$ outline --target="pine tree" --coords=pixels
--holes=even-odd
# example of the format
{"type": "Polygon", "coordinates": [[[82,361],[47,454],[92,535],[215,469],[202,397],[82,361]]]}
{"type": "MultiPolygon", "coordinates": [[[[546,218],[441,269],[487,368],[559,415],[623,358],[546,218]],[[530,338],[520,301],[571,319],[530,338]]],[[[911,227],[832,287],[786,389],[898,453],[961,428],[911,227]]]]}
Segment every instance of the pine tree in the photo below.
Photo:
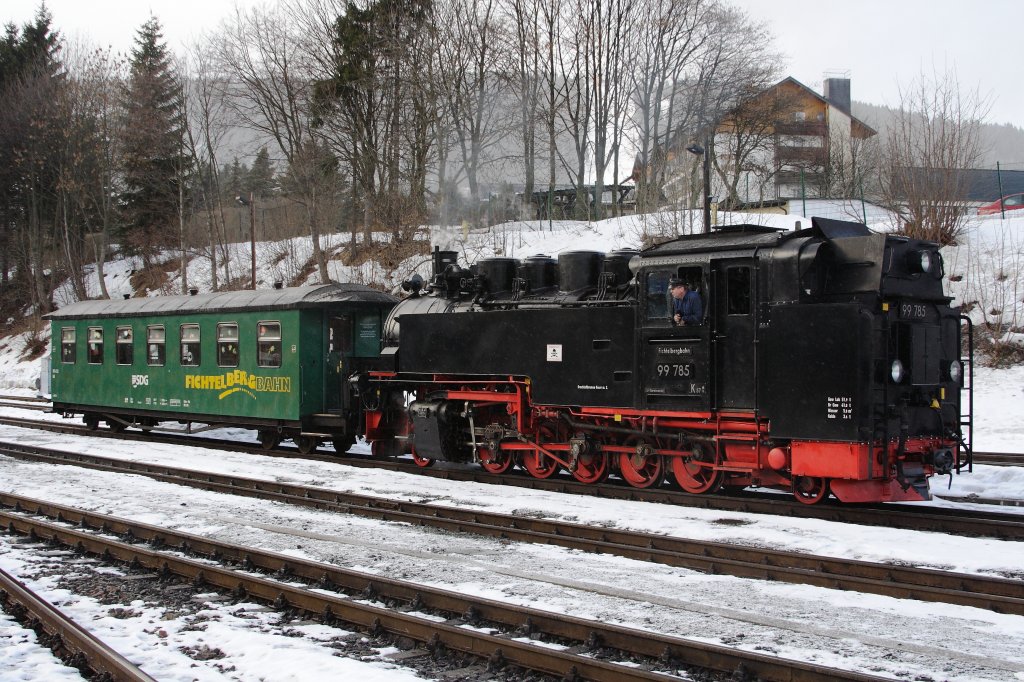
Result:
{"type": "Polygon", "coordinates": [[[267,147],[263,145],[258,152],[254,160],[248,175],[248,191],[252,193],[257,197],[268,197],[273,193],[275,182],[273,168],[271,164],[267,147]]]}
{"type": "Polygon", "coordinates": [[[230,204],[232,204],[241,197],[248,198],[248,191],[247,187],[248,181],[249,169],[235,157],[230,165],[225,164],[222,171],[223,184],[225,195],[225,200],[230,204]]]}
{"type": "Polygon", "coordinates": [[[125,189],[122,195],[125,223],[123,231],[125,246],[138,252],[148,267],[157,251],[173,244],[179,231],[177,214],[180,209],[179,188],[185,180],[191,163],[184,146],[184,105],[182,88],[174,71],[158,19],[152,17],[139,29],[131,56],[130,73],[124,94],[125,123],[124,164],[125,189]]]}
{"type": "Polygon", "coordinates": [[[0,265],[3,302],[30,303],[38,313],[50,311],[51,284],[44,273],[51,264],[47,259],[55,239],[54,228],[58,216],[57,189],[59,180],[61,140],[65,122],[60,104],[66,84],[66,76],[58,55],[61,47],[59,34],[51,28],[52,16],[43,4],[31,23],[25,24],[20,32],[14,24],[6,25],[6,34],[0,41],[0,101],[4,102],[0,117],[0,265]],[[7,290],[8,274],[12,270],[19,280],[12,293],[7,290]],[[7,300],[10,292],[16,300],[7,300]]]}

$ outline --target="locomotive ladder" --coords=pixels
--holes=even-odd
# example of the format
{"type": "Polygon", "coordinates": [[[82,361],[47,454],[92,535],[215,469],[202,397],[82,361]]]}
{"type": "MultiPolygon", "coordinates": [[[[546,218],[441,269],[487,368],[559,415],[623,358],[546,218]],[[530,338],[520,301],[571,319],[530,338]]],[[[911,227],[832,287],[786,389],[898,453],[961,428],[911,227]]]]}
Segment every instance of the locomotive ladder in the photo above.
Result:
{"type": "Polygon", "coordinates": [[[959,359],[965,368],[962,377],[963,384],[962,389],[967,395],[961,395],[961,407],[960,428],[961,446],[967,454],[967,472],[973,471],[973,414],[974,410],[973,395],[974,363],[974,330],[972,321],[968,316],[962,314],[959,319],[966,324],[968,348],[967,357],[959,359]],[[966,398],[966,407],[963,399],[966,398]]]}

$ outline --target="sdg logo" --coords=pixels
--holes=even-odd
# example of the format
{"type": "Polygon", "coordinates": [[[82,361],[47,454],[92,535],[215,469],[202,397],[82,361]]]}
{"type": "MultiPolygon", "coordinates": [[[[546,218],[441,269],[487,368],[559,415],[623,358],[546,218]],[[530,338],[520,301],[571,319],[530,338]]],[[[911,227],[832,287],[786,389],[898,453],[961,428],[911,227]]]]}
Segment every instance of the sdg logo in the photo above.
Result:
{"type": "Polygon", "coordinates": [[[149,385],[149,379],[148,375],[138,375],[136,374],[131,377],[132,388],[149,385]]]}

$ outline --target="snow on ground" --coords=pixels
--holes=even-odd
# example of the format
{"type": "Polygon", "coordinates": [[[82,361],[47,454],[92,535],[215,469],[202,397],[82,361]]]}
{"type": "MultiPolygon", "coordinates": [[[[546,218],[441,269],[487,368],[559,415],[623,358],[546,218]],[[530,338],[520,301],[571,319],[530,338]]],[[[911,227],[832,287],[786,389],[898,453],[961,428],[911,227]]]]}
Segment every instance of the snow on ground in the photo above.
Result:
{"type": "MultiPolygon", "coordinates": [[[[1009,680],[1024,672],[1024,618],[966,608],[709,575],[610,556],[588,555],[559,548],[458,535],[181,488],[139,477],[5,460],[0,488],[27,495],[345,566],[580,616],[715,642],[728,642],[789,657],[890,674],[928,675],[951,680],[1009,680]]],[[[1017,572],[1024,563],[1024,545],[974,538],[958,538],[830,523],[566,496],[468,483],[423,480],[414,476],[327,464],[209,451],[205,449],[103,441],[101,454],[135,460],[165,461],[184,466],[458,506],[570,519],[578,521],[877,561],[884,560],[991,574],[1017,572]]],[[[3,427],[0,438],[74,450],[98,451],[95,440],[3,427]]],[[[251,644],[208,633],[205,640],[226,652],[219,665],[235,665],[234,656],[246,657],[251,644]]],[[[123,643],[133,659],[143,656],[153,639],[138,632],[123,643]]],[[[0,549],[0,567],[12,562],[10,546],[0,549]]]]}
{"type": "MultiPolygon", "coordinates": [[[[0,488],[312,558],[496,598],[515,599],[542,608],[761,650],[886,675],[954,680],[1024,680],[1024,618],[971,609],[700,574],[612,557],[582,555],[566,550],[445,534],[167,486],[145,479],[0,459],[0,488]],[[904,642],[897,653],[889,650],[893,639],[904,642]]],[[[1021,576],[1024,545],[1006,542],[644,504],[559,496],[541,492],[433,480],[428,491],[417,477],[297,460],[281,460],[190,448],[102,442],[103,455],[152,460],[367,493],[762,546],[871,561],[887,561],[978,573],[1021,576]]],[[[301,638],[283,632],[257,607],[251,614],[209,603],[217,627],[202,634],[150,604],[124,604],[138,614],[128,621],[109,616],[110,607],[57,590],[44,580],[31,585],[117,643],[122,652],[162,679],[306,679],[314,675],[370,680],[411,679],[411,673],[379,660],[365,662],[339,658],[316,642],[339,634],[310,626],[301,638]],[[188,659],[181,650],[214,641],[228,656],[213,663],[188,659]]],[[[570,222],[507,224],[484,231],[432,228],[431,243],[458,252],[466,264],[494,255],[521,257],[583,249],[607,251],[639,246],[646,237],[667,237],[700,221],[693,213],[664,213],[589,223],[570,222]]],[[[950,293],[970,305],[974,324],[1002,322],[1011,342],[1020,319],[1024,288],[1020,281],[1024,218],[975,220],[962,246],[944,249],[950,293]]],[[[999,370],[978,367],[974,384],[974,445],[977,450],[1024,452],[1024,367],[999,370]]],[[[0,617],[0,680],[65,678],[67,670],[34,644],[35,635],[0,617]]],[[[932,481],[937,495],[1024,498],[1024,472],[1018,468],[978,466],[973,473],[954,476],[948,493],[943,478],[932,481]]],[[[295,277],[310,256],[306,239],[256,245],[260,286],[295,277]]],[[[20,362],[27,335],[0,340],[0,388],[31,393],[39,374],[38,363],[20,362]]],[[[388,273],[372,262],[353,269],[331,260],[330,273],[336,280],[378,283],[392,289],[415,271],[428,275],[426,258],[414,256],[388,273]]],[[[96,441],[4,427],[0,438],[95,453],[96,441]]],[[[106,283],[112,297],[131,293],[130,274],[139,263],[127,258],[106,264],[106,283]]],[[[29,553],[0,537],[0,566],[17,573],[33,561],[29,553]]],[[[751,222],[790,229],[811,224],[799,216],[722,216],[722,222],[751,222]]],[[[249,244],[231,244],[231,277],[248,274],[249,244]]],[[[189,263],[189,282],[209,291],[209,262],[198,257],[189,263]]],[[[161,293],[179,293],[175,274],[161,293]]],[[[348,235],[329,235],[327,245],[339,245],[348,235]]],[[[91,296],[97,293],[94,273],[87,273],[91,296]]],[[[72,300],[64,289],[57,303],[72,300]]]]}
{"type": "MultiPolygon", "coordinates": [[[[139,600],[120,605],[101,604],[95,598],[78,596],[55,585],[56,578],[25,579],[47,565],[62,561],[83,573],[97,566],[95,560],[78,558],[71,552],[48,552],[42,561],[37,553],[6,542],[0,538],[0,566],[30,585],[34,591],[156,679],[163,681],[265,680],[269,681],[347,679],[371,682],[399,682],[423,679],[384,660],[362,660],[340,657],[346,646],[340,639],[350,634],[342,629],[311,623],[280,624],[278,614],[257,603],[224,603],[220,596],[212,592],[199,610],[185,617],[139,600]],[[187,652],[207,652],[208,660],[197,660],[187,652]]],[[[0,611],[0,681],[82,680],[77,671],[65,666],[37,642],[35,632],[25,629],[0,611]]],[[[102,568],[105,573],[120,575],[118,569],[102,568]]],[[[378,656],[390,652],[381,649],[378,656]]]]}

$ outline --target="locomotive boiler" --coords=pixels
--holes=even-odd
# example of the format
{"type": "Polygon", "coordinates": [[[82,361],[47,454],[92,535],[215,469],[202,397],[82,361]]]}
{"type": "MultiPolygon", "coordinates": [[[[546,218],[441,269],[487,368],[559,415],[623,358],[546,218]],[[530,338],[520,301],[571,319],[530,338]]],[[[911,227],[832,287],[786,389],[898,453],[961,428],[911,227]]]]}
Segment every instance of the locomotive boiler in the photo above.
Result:
{"type": "Polygon", "coordinates": [[[970,388],[969,326],[943,290],[944,264],[937,244],[871,232],[862,224],[814,218],[811,228],[790,232],[750,225],[731,226],[706,234],[683,236],[638,252],[569,252],[558,257],[490,258],[469,269],[457,265],[454,253],[434,251],[435,273],[427,283],[415,277],[404,285],[413,294],[394,307],[384,326],[383,367],[352,377],[364,408],[366,437],[377,454],[410,453],[423,467],[435,461],[475,462],[496,475],[518,466],[540,479],[564,470],[583,483],[597,483],[614,474],[636,488],[656,486],[668,478],[692,495],[752,486],[790,490],[801,502],[816,503],[832,494],[844,503],[930,499],[929,478],[970,468],[970,420],[960,408],[970,388]],[[698,324],[675,325],[669,281],[682,280],[701,297],[703,314],[698,324]]]}

